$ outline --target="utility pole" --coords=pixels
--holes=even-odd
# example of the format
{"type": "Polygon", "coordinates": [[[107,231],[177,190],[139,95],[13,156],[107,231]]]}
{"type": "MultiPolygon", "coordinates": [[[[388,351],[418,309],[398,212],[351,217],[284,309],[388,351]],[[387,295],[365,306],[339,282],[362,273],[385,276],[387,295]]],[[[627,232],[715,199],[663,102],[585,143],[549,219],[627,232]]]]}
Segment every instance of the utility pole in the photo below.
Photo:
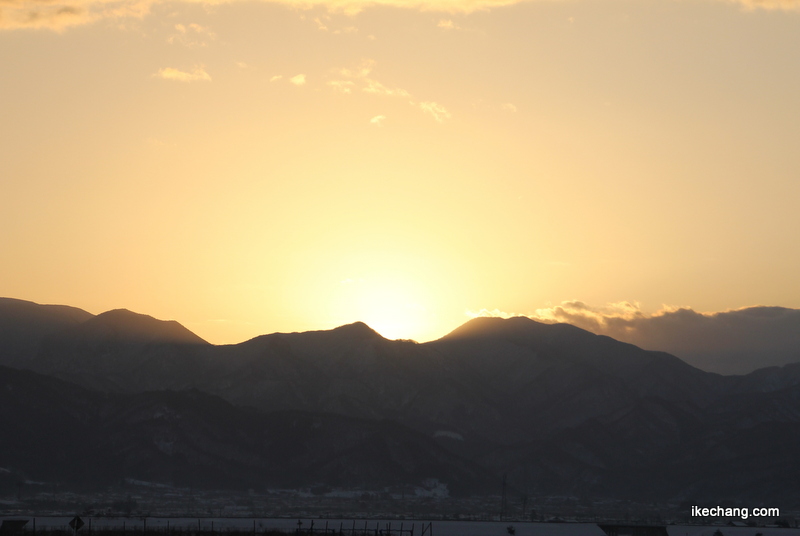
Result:
{"type": "Polygon", "coordinates": [[[502,489],[501,512],[501,520],[505,518],[507,514],[507,494],[506,490],[507,484],[507,474],[504,472],[502,480],[502,489]]]}

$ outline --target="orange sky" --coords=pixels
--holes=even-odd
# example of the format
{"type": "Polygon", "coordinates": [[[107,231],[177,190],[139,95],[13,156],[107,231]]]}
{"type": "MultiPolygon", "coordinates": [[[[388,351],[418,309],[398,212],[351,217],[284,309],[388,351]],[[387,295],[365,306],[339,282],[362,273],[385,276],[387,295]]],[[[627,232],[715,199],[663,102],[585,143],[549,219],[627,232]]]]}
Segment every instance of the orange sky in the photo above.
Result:
{"type": "Polygon", "coordinates": [[[771,2],[566,0],[274,1],[0,0],[0,295],[47,303],[71,304],[95,313],[121,307],[180,322],[213,343],[237,342],[265,332],[320,329],[362,319],[387,337],[427,340],[441,336],[482,309],[527,315],[574,298],[596,306],[627,301],[650,313],[668,305],[715,311],[757,304],[799,307],[800,151],[800,1],[771,2]]]}

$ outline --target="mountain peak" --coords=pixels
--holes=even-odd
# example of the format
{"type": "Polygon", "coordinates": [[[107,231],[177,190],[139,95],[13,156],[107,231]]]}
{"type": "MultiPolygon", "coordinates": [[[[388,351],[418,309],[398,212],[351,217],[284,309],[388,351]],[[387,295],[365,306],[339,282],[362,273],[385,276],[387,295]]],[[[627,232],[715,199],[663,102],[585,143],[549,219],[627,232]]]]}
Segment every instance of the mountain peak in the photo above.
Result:
{"type": "Polygon", "coordinates": [[[468,321],[446,335],[441,339],[446,340],[451,340],[480,337],[507,336],[526,332],[533,327],[545,325],[524,316],[509,317],[511,318],[493,317],[477,317],[468,321]]]}
{"type": "Polygon", "coordinates": [[[152,316],[136,313],[126,309],[114,309],[100,314],[82,324],[80,328],[85,336],[102,338],[128,342],[148,342],[194,344],[208,344],[207,342],[174,320],[165,321],[156,319],[152,316]]]}
{"type": "Polygon", "coordinates": [[[80,323],[94,316],[90,313],[78,308],[61,305],[44,305],[29,301],[11,298],[0,297],[0,318],[5,321],[28,322],[35,322],[39,324],[50,322],[65,325],[80,323]]]}
{"type": "Polygon", "coordinates": [[[363,339],[369,338],[382,337],[380,334],[371,328],[365,323],[361,321],[358,321],[353,323],[340,326],[331,330],[342,334],[346,334],[356,338],[363,339]]]}

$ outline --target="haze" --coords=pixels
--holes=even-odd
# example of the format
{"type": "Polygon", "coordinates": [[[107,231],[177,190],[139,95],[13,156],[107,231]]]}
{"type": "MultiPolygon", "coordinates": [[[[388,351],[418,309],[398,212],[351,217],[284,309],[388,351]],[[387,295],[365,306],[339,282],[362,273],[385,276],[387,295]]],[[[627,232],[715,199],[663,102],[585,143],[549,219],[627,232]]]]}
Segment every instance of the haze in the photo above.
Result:
{"type": "Polygon", "coordinates": [[[177,320],[211,343],[235,343],[262,333],[330,328],[360,319],[389,338],[435,339],[483,310],[530,315],[574,299],[597,307],[633,301],[645,316],[680,305],[709,313],[759,304],[800,308],[800,243],[797,239],[800,159],[800,4],[793,2],[658,1],[430,1],[188,2],[77,0],[0,0],[0,294],[43,303],[66,303],[96,313],[121,307],[177,320]]]}

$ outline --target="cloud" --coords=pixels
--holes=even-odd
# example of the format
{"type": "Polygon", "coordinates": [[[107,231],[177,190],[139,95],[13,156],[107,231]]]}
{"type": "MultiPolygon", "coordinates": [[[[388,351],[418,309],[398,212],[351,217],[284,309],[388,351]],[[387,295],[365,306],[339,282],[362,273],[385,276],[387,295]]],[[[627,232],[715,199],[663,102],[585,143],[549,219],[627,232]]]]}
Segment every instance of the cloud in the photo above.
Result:
{"type": "Polygon", "coordinates": [[[70,27],[88,24],[104,19],[134,18],[141,18],[149,13],[152,5],[161,0],[0,0],[0,30],[23,29],[44,29],[61,32],[70,27]]]}
{"type": "Polygon", "coordinates": [[[451,20],[449,19],[441,19],[437,25],[437,27],[441,28],[445,30],[456,30],[461,29],[460,27],[451,20]]]}
{"type": "Polygon", "coordinates": [[[191,71],[183,71],[173,68],[165,68],[161,69],[156,73],[153,76],[159,77],[166,80],[173,80],[182,82],[205,81],[212,81],[210,75],[206,72],[202,66],[197,66],[191,71]]]}
{"type": "Polygon", "coordinates": [[[174,27],[177,33],[170,35],[167,39],[168,44],[179,44],[190,48],[195,47],[203,47],[208,46],[204,38],[207,38],[212,40],[216,38],[216,34],[207,28],[195,23],[190,23],[189,25],[177,24],[174,27]]]}
{"type": "Polygon", "coordinates": [[[270,82],[273,82],[281,80],[284,77],[281,75],[275,75],[270,78],[270,82]]]}
{"type": "Polygon", "coordinates": [[[596,333],[605,331],[613,325],[619,327],[621,321],[630,321],[644,316],[638,303],[625,301],[607,304],[601,307],[592,307],[580,301],[563,301],[560,305],[548,308],[538,309],[529,316],[533,319],[545,322],[560,322],[569,323],[596,333]]]}
{"type": "MultiPolygon", "coordinates": [[[[87,24],[103,19],[130,17],[140,18],[150,13],[152,5],[166,3],[166,0],[0,0],[0,29],[15,29],[26,28],[62,31],[69,27],[87,24]]],[[[280,4],[297,9],[310,9],[322,7],[333,13],[355,14],[368,9],[383,6],[420,11],[464,14],[538,0],[259,0],[263,2],[280,4]]],[[[800,11],[800,0],[723,0],[729,3],[736,3],[748,10],[758,9],[792,11],[800,11]]],[[[201,3],[205,5],[217,5],[236,0],[181,0],[187,3],[201,3]]],[[[446,25],[449,19],[443,19],[446,25]]],[[[320,18],[320,24],[325,25],[320,18]]]]}
{"type": "Polygon", "coordinates": [[[346,80],[331,80],[326,83],[327,85],[332,87],[335,90],[344,93],[348,94],[352,92],[352,87],[356,84],[352,81],[346,80]]]}
{"type": "Polygon", "coordinates": [[[465,311],[466,316],[471,318],[486,317],[509,318],[520,316],[527,316],[518,314],[504,312],[497,309],[490,310],[486,309],[482,309],[475,311],[469,310],[465,311]]]}
{"type": "Polygon", "coordinates": [[[317,24],[317,28],[321,31],[327,31],[328,27],[323,23],[319,17],[313,19],[313,21],[317,24]]]}
{"type": "Polygon", "coordinates": [[[503,110],[514,113],[518,111],[516,106],[514,104],[510,103],[503,103],[501,107],[503,110]]]}
{"type": "Polygon", "coordinates": [[[376,61],[369,59],[365,59],[360,62],[358,66],[352,69],[344,68],[337,71],[342,77],[349,78],[365,78],[371,73],[376,61]]]}
{"type": "Polygon", "coordinates": [[[361,89],[365,92],[378,95],[397,97],[410,98],[410,93],[404,89],[398,88],[390,89],[374,79],[365,79],[366,86],[361,89]]]}
{"type": "Polygon", "coordinates": [[[370,119],[370,123],[377,126],[381,126],[382,125],[382,121],[386,119],[386,116],[382,115],[378,115],[370,119]]]}
{"type": "MultiPolygon", "coordinates": [[[[376,62],[370,59],[364,59],[354,69],[347,68],[339,69],[338,73],[341,77],[359,81],[362,86],[362,91],[368,93],[377,95],[397,97],[410,98],[411,94],[406,90],[399,88],[390,88],[370,77],[376,62]]],[[[355,81],[339,81],[335,80],[328,83],[336,87],[341,90],[344,86],[348,89],[356,85],[355,81]]]]}
{"type": "Polygon", "coordinates": [[[437,22],[437,27],[446,32],[453,31],[461,31],[476,32],[476,30],[468,28],[463,27],[457,23],[453,20],[448,18],[449,19],[440,19],[438,23],[437,22]]]}
{"type": "Polygon", "coordinates": [[[523,0],[392,0],[268,0],[303,8],[320,6],[325,7],[332,12],[339,12],[349,14],[356,14],[370,8],[385,6],[389,7],[446,13],[470,13],[519,3],[523,0]]]}
{"type": "Polygon", "coordinates": [[[320,17],[316,17],[312,19],[316,25],[318,30],[328,32],[332,34],[337,35],[357,33],[358,29],[353,26],[349,26],[341,28],[333,29],[330,27],[332,19],[331,15],[324,15],[320,17]]]}
{"type": "Polygon", "coordinates": [[[637,302],[618,302],[595,308],[579,301],[567,301],[553,307],[536,310],[529,318],[549,323],[556,322],[569,323],[600,335],[606,335],[651,350],[659,350],[674,354],[700,369],[727,374],[743,374],[759,368],[800,362],[800,310],[777,307],[756,306],[720,312],[699,313],[688,307],[663,306],[657,313],[645,314],[637,302]]]}
{"type": "Polygon", "coordinates": [[[289,79],[289,81],[293,84],[297,86],[301,86],[306,84],[306,78],[305,74],[299,74],[289,79]]]}
{"type": "Polygon", "coordinates": [[[754,10],[758,9],[790,11],[800,11],[800,0],[729,0],[730,3],[736,3],[741,5],[747,10],[754,10]]]}
{"type": "Polygon", "coordinates": [[[60,32],[70,27],[92,23],[102,17],[77,3],[17,2],[0,0],[0,29],[17,29],[21,28],[44,29],[60,32]]]}
{"type": "Polygon", "coordinates": [[[446,119],[451,119],[451,114],[443,106],[435,102],[420,102],[419,107],[426,113],[432,116],[436,121],[441,123],[446,119]]]}
{"type": "MultiPolygon", "coordinates": [[[[327,84],[336,90],[346,93],[350,93],[359,86],[362,92],[374,95],[406,99],[411,105],[417,106],[425,113],[432,116],[439,123],[451,117],[451,113],[438,103],[428,101],[417,103],[411,100],[412,96],[410,92],[399,87],[391,88],[376,80],[372,75],[375,65],[375,61],[370,59],[363,59],[356,67],[339,69],[335,71],[337,75],[347,80],[336,79],[328,81],[327,84]]],[[[373,117],[373,124],[380,124],[375,122],[373,117]]]]}

